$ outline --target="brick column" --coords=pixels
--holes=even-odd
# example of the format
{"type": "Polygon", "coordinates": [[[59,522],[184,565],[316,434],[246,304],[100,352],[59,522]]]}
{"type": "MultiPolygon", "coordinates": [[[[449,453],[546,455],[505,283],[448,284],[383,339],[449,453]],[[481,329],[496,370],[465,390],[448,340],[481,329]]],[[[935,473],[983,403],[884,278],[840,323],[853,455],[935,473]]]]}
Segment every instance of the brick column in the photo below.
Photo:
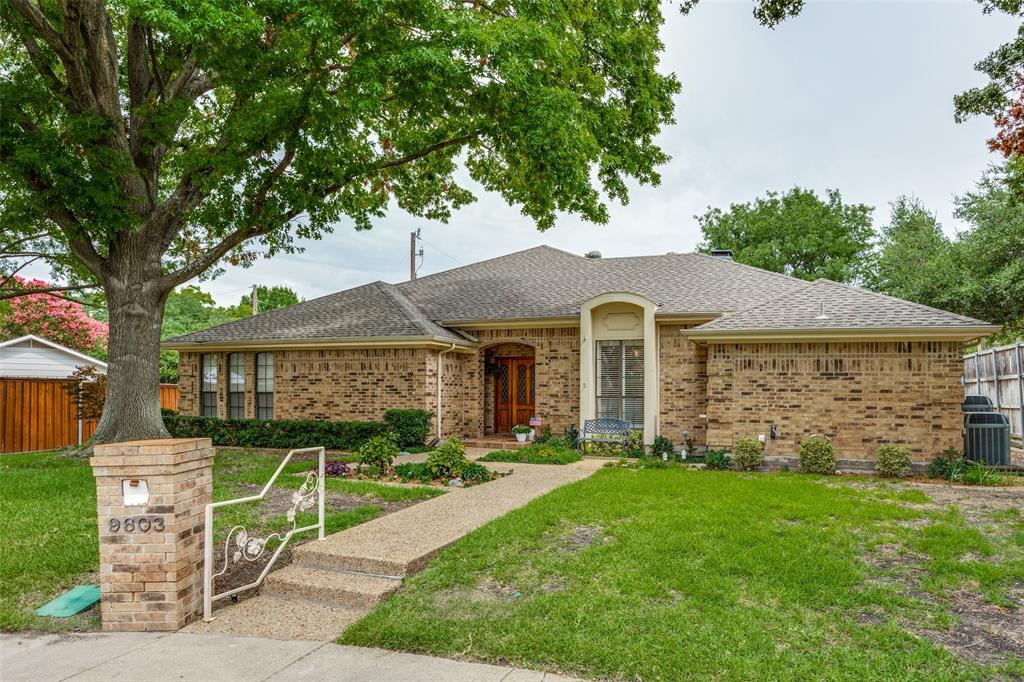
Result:
{"type": "Polygon", "coordinates": [[[201,614],[204,508],[212,499],[213,448],[210,438],[133,441],[97,446],[91,461],[97,485],[102,627],[108,631],[176,631],[201,614]],[[148,500],[138,499],[144,487],[148,490],[148,500]],[[137,499],[126,499],[125,491],[137,499]]]}

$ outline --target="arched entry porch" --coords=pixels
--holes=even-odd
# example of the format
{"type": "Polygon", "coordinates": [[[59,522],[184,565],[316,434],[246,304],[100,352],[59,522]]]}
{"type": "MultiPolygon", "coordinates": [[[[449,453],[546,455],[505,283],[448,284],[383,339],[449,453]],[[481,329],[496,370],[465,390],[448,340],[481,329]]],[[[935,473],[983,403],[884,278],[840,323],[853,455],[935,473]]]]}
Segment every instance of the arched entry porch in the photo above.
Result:
{"type": "Polygon", "coordinates": [[[509,433],[515,424],[528,424],[531,417],[537,413],[536,396],[536,348],[522,343],[509,342],[497,344],[483,348],[485,376],[483,384],[484,400],[484,434],[500,434],[509,433]]]}

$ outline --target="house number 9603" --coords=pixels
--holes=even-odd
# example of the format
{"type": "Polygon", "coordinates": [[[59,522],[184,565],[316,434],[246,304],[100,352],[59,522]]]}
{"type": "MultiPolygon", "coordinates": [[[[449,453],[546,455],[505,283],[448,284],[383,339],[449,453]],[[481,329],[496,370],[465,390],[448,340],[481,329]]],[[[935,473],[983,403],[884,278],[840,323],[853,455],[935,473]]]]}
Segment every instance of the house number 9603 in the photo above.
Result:
{"type": "Polygon", "coordinates": [[[164,530],[165,524],[163,517],[153,517],[141,516],[139,517],[128,517],[124,519],[112,518],[109,521],[109,533],[116,533],[121,532],[130,533],[138,532],[145,533],[153,531],[159,532],[164,530]]]}

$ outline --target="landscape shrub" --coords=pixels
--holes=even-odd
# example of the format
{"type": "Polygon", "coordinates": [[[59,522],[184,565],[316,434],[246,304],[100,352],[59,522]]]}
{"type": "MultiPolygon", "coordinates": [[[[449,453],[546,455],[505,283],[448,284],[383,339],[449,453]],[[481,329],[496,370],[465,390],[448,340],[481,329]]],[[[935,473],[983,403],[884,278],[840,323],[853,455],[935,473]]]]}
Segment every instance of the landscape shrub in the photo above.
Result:
{"type": "Polygon", "coordinates": [[[426,464],[435,478],[457,478],[462,477],[465,470],[471,463],[465,456],[465,449],[457,437],[453,437],[439,446],[427,456],[426,464]]]}
{"type": "Polygon", "coordinates": [[[954,448],[948,448],[940,453],[929,463],[928,470],[929,477],[937,479],[941,479],[949,481],[956,481],[960,480],[964,473],[967,466],[967,463],[962,454],[954,448]]]}
{"type": "Polygon", "coordinates": [[[579,429],[574,425],[570,425],[565,428],[564,438],[573,448],[578,447],[579,443],[579,429]]]}
{"type": "Polygon", "coordinates": [[[889,444],[880,446],[876,453],[876,469],[881,476],[895,478],[905,478],[911,473],[912,454],[906,446],[889,444]]]}
{"type": "Polygon", "coordinates": [[[966,464],[960,480],[965,484],[969,485],[992,486],[1005,485],[1005,478],[993,467],[989,467],[982,463],[971,461],[966,464]]]}
{"type": "Polygon", "coordinates": [[[708,450],[704,456],[704,464],[707,469],[718,470],[722,470],[731,469],[733,462],[725,450],[708,450]]]}
{"type": "Polygon", "coordinates": [[[739,438],[735,443],[734,450],[734,459],[736,467],[743,470],[752,470],[760,467],[763,460],[763,445],[757,438],[739,438]]]}
{"type": "Polygon", "coordinates": [[[480,461],[505,462],[539,464],[566,464],[580,460],[581,456],[577,451],[564,447],[556,447],[552,445],[556,439],[543,444],[536,444],[512,450],[501,450],[492,452],[481,458],[480,461]]]}
{"type": "Polygon", "coordinates": [[[346,477],[350,474],[350,469],[347,463],[336,460],[325,461],[324,470],[325,476],[331,476],[346,477]]]}
{"type": "Polygon", "coordinates": [[[431,483],[435,478],[430,468],[424,463],[405,463],[394,466],[395,475],[400,478],[403,482],[414,480],[424,483],[431,483]]]}
{"type": "Polygon", "coordinates": [[[836,470],[836,455],[834,446],[827,438],[819,436],[809,436],[802,441],[800,445],[799,458],[801,470],[806,473],[827,474],[834,474],[836,470]]]}
{"type": "Polygon", "coordinates": [[[675,447],[673,441],[664,436],[657,436],[654,440],[651,449],[653,455],[660,457],[666,454],[671,458],[675,456],[674,449],[675,447]]]}
{"type": "Polygon", "coordinates": [[[494,476],[492,472],[482,465],[471,462],[462,470],[462,480],[469,482],[483,482],[491,480],[494,476]]]}
{"type": "Polygon", "coordinates": [[[552,434],[550,426],[545,426],[542,431],[536,434],[534,439],[534,443],[540,444],[555,440],[552,434]]]}
{"type": "Polygon", "coordinates": [[[626,438],[625,449],[629,451],[637,451],[644,452],[643,433],[641,430],[631,430],[626,438]]]}
{"type": "Polygon", "coordinates": [[[401,447],[419,447],[423,446],[430,431],[433,413],[427,410],[417,409],[396,408],[387,410],[384,414],[384,422],[388,430],[397,434],[397,444],[401,447]]]}
{"type": "Polygon", "coordinates": [[[215,446],[228,446],[290,449],[321,446],[333,450],[354,450],[373,437],[386,432],[387,428],[383,423],[367,422],[304,420],[263,420],[249,419],[227,420],[208,417],[186,416],[165,409],[162,413],[164,424],[173,438],[211,438],[215,446]]]}
{"type": "Polygon", "coordinates": [[[358,460],[360,471],[364,465],[379,475],[383,475],[391,466],[395,458],[399,453],[397,442],[397,435],[391,432],[372,437],[357,450],[358,460]]]}

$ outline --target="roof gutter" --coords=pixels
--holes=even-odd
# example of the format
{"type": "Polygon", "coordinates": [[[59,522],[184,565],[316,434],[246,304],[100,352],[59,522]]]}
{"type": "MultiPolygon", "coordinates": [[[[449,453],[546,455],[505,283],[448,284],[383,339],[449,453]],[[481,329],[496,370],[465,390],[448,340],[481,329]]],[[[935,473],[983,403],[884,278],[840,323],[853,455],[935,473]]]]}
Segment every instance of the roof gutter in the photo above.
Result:
{"type": "Polygon", "coordinates": [[[370,337],[356,338],[352,337],[269,340],[262,340],[191,342],[169,340],[160,344],[163,350],[192,351],[239,350],[249,349],[268,350],[280,349],[393,347],[397,348],[422,347],[446,348],[454,344],[460,350],[471,350],[475,347],[468,341],[461,344],[450,339],[431,335],[417,336],[389,337],[370,337]]]}
{"type": "Polygon", "coordinates": [[[454,341],[449,349],[439,351],[437,355],[436,388],[436,434],[439,441],[442,439],[442,387],[443,369],[442,356],[455,350],[457,345],[454,341]]]}
{"type": "Polygon", "coordinates": [[[997,325],[965,325],[960,326],[902,327],[797,329],[757,329],[723,330],[710,329],[702,330],[698,328],[681,330],[682,334],[696,341],[739,341],[744,342],[767,341],[828,340],[863,341],[876,340],[967,341],[987,336],[1001,328],[997,325]]]}

